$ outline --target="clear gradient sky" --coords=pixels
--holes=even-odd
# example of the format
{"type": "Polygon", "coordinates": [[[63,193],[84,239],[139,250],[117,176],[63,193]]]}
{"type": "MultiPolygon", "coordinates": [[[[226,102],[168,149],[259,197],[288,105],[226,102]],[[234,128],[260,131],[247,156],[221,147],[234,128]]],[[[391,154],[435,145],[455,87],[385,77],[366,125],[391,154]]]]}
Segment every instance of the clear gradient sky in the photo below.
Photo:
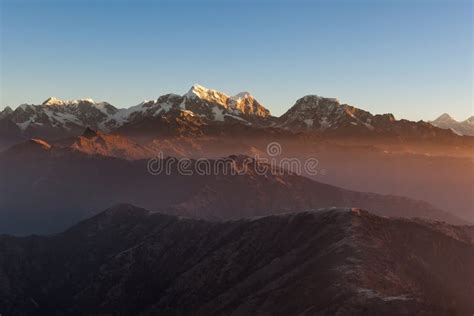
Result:
{"type": "Polygon", "coordinates": [[[232,95],[244,90],[249,91],[276,115],[281,115],[302,95],[313,94],[338,98],[342,101],[376,113],[393,112],[397,118],[430,120],[446,111],[461,120],[473,115],[473,1],[386,0],[370,1],[230,1],[140,1],[88,0],[80,1],[0,0],[1,20],[1,108],[9,105],[13,108],[22,103],[40,103],[50,95],[63,99],[92,98],[98,101],[107,101],[119,107],[128,107],[147,99],[154,99],[165,93],[185,93],[194,82],[232,95]]]}

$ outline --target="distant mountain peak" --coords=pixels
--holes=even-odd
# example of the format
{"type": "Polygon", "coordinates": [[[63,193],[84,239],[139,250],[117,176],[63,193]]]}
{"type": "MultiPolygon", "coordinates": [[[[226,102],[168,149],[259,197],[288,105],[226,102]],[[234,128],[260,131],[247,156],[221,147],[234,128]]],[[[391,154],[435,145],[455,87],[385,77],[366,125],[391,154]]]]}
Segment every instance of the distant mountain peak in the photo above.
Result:
{"type": "Polygon", "coordinates": [[[186,100],[199,100],[216,105],[220,108],[216,109],[213,109],[214,115],[214,120],[223,121],[225,115],[235,117],[242,114],[251,116],[266,117],[270,115],[269,111],[259,103],[255,99],[248,91],[241,92],[234,96],[230,96],[222,92],[204,87],[198,84],[194,84],[191,88],[183,97],[185,98],[185,102],[183,102],[183,106],[186,105],[186,100]],[[229,113],[220,113],[223,109],[229,113]]]}
{"type": "Polygon", "coordinates": [[[80,99],[76,100],[71,100],[67,101],[61,100],[55,97],[49,97],[49,98],[45,100],[42,104],[42,105],[53,106],[72,105],[82,103],[96,104],[96,103],[93,99],[89,98],[80,99]]]}
{"type": "Polygon", "coordinates": [[[249,98],[253,98],[250,92],[244,91],[237,94],[233,96],[230,96],[218,90],[210,89],[198,84],[194,84],[184,96],[184,97],[188,97],[192,98],[196,97],[212,101],[216,101],[219,103],[224,104],[228,103],[228,100],[233,100],[238,102],[241,100],[249,98]]]}
{"type": "MultiPolygon", "coordinates": [[[[52,96],[39,105],[21,105],[14,112],[7,108],[0,112],[0,118],[4,121],[9,120],[19,128],[26,137],[51,137],[55,138],[81,135],[87,126],[98,132],[110,132],[118,130],[143,130],[146,134],[143,122],[150,122],[149,130],[155,128],[151,122],[161,120],[166,124],[175,124],[172,128],[180,135],[187,129],[191,130],[193,135],[201,134],[198,130],[213,130],[213,128],[202,126],[216,123],[218,125],[228,123],[238,126],[243,125],[250,126],[280,128],[292,131],[323,131],[343,133],[386,131],[392,134],[409,133],[418,133],[417,123],[406,120],[399,124],[392,114],[376,115],[347,104],[341,104],[337,98],[325,97],[318,95],[307,95],[299,99],[285,114],[278,118],[272,117],[269,111],[248,92],[244,91],[231,96],[217,90],[210,89],[195,83],[184,95],[166,94],[153,101],[146,101],[128,108],[118,109],[106,102],[96,102],[90,98],[65,101],[52,96]],[[413,127],[405,128],[412,123],[413,127]]],[[[452,128],[457,133],[463,135],[471,135],[474,124],[474,117],[462,122],[462,129],[452,128]]],[[[450,128],[454,121],[448,114],[444,114],[431,124],[443,128],[450,128]]],[[[167,133],[164,128],[159,133],[167,133]]]]}
{"type": "Polygon", "coordinates": [[[11,107],[10,106],[6,106],[3,111],[3,112],[8,113],[12,113],[13,111],[11,107]]]}
{"type": "Polygon", "coordinates": [[[317,95],[307,95],[297,100],[294,106],[295,109],[302,110],[314,109],[323,108],[341,108],[342,106],[337,98],[332,98],[324,97],[317,95]]]}
{"type": "Polygon", "coordinates": [[[194,84],[190,89],[184,96],[186,98],[197,98],[206,100],[212,102],[217,103],[223,106],[226,106],[227,100],[229,97],[225,94],[216,90],[210,89],[207,88],[198,84],[194,84]]]}
{"type": "Polygon", "coordinates": [[[453,118],[448,114],[448,113],[444,113],[438,117],[435,121],[451,121],[458,122],[453,118]]]}
{"type": "Polygon", "coordinates": [[[460,122],[454,119],[448,114],[444,113],[433,121],[428,122],[437,127],[444,129],[450,129],[455,133],[459,135],[463,135],[474,136],[474,115],[464,121],[460,122]]]}
{"type": "Polygon", "coordinates": [[[231,97],[230,98],[238,102],[239,101],[243,99],[249,98],[253,98],[253,97],[249,92],[245,91],[243,91],[231,97]]]}
{"type": "Polygon", "coordinates": [[[49,98],[45,100],[42,104],[43,105],[48,105],[53,106],[60,105],[64,105],[65,102],[55,97],[49,97],[49,98]]]}
{"type": "Polygon", "coordinates": [[[474,116],[472,116],[470,117],[463,122],[470,125],[474,125],[474,116]]]}
{"type": "Polygon", "coordinates": [[[12,111],[11,107],[8,106],[4,108],[4,109],[0,111],[0,118],[6,117],[12,114],[13,113],[13,109],[12,111]]]}
{"type": "Polygon", "coordinates": [[[195,84],[191,86],[191,87],[188,91],[188,92],[183,95],[186,97],[200,97],[208,93],[210,89],[207,88],[198,84],[195,84]]]}
{"type": "Polygon", "coordinates": [[[191,95],[192,94],[207,93],[207,92],[212,89],[209,89],[199,84],[193,84],[187,93],[191,95]]]}
{"type": "Polygon", "coordinates": [[[339,100],[337,98],[318,96],[320,95],[306,95],[298,100],[298,101],[296,102],[301,101],[307,102],[314,101],[317,105],[319,100],[325,100],[334,103],[340,104],[339,100]]]}
{"type": "Polygon", "coordinates": [[[280,122],[280,126],[288,129],[299,130],[304,130],[308,129],[321,131],[338,129],[343,127],[350,128],[361,128],[364,130],[374,130],[373,121],[374,116],[368,112],[346,104],[341,104],[337,98],[329,98],[316,95],[307,95],[297,100],[294,106],[289,109],[286,113],[279,118],[280,122]]]}

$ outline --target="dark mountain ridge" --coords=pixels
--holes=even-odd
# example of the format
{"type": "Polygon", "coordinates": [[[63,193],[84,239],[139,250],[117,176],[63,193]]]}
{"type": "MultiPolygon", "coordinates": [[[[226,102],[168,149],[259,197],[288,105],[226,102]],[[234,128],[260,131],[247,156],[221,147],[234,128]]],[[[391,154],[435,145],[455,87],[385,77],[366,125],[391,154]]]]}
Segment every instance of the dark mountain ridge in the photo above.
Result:
{"type": "Polygon", "coordinates": [[[67,314],[71,315],[102,314],[182,315],[191,313],[197,315],[246,315],[250,314],[271,315],[306,314],[397,315],[469,314],[473,311],[474,281],[474,228],[470,226],[452,226],[442,223],[377,217],[359,209],[338,209],[311,211],[218,223],[187,219],[151,212],[128,205],[118,205],[59,234],[44,237],[34,236],[19,238],[0,235],[0,313],[8,315],[33,314],[67,314]]]}

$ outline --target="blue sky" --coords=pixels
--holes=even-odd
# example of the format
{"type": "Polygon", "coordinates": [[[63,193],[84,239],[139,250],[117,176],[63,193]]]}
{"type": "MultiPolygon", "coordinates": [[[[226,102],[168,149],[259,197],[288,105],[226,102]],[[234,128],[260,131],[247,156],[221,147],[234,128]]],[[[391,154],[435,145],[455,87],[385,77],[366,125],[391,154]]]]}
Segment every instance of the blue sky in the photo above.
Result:
{"type": "Polygon", "coordinates": [[[40,103],[50,95],[63,99],[92,98],[98,101],[107,101],[119,107],[132,106],[145,99],[154,99],[165,93],[185,93],[194,82],[232,94],[248,90],[276,115],[280,115],[305,94],[316,94],[338,98],[342,101],[376,113],[394,113],[397,118],[432,119],[446,111],[458,119],[464,119],[473,114],[473,6],[471,1],[400,0],[384,1],[166,1],[126,1],[100,0],[78,1],[0,0],[1,20],[1,108],[8,105],[14,107],[22,103],[40,103]]]}

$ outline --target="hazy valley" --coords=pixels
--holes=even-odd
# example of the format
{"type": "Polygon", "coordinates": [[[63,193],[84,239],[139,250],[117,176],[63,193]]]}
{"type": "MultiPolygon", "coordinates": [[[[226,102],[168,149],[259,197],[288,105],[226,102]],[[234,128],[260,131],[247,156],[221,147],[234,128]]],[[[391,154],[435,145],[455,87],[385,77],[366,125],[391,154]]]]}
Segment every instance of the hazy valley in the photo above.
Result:
{"type": "Polygon", "coordinates": [[[376,115],[333,99],[311,95],[300,98],[283,116],[275,117],[248,92],[231,96],[196,85],[183,95],[169,94],[124,110],[107,103],[89,100],[63,101],[51,97],[41,105],[22,105],[14,110],[7,108],[0,115],[0,191],[0,294],[0,312],[17,315],[42,314],[216,314],[407,314],[466,314],[472,311],[474,248],[473,152],[474,138],[421,121],[398,120],[391,114],[376,115]],[[187,168],[196,171],[203,160],[213,172],[188,174],[179,168],[179,160],[188,160],[187,168]],[[150,163],[172,166],[166,173],[154,174],[150,163]],[[313,169],[296,168],[310,160],[314,162],[313,169]],[[237,174],[215,172],[220,169],[244,171],[237,174]],[[289,158],[297,165],[283,164],[289,158]]]}

